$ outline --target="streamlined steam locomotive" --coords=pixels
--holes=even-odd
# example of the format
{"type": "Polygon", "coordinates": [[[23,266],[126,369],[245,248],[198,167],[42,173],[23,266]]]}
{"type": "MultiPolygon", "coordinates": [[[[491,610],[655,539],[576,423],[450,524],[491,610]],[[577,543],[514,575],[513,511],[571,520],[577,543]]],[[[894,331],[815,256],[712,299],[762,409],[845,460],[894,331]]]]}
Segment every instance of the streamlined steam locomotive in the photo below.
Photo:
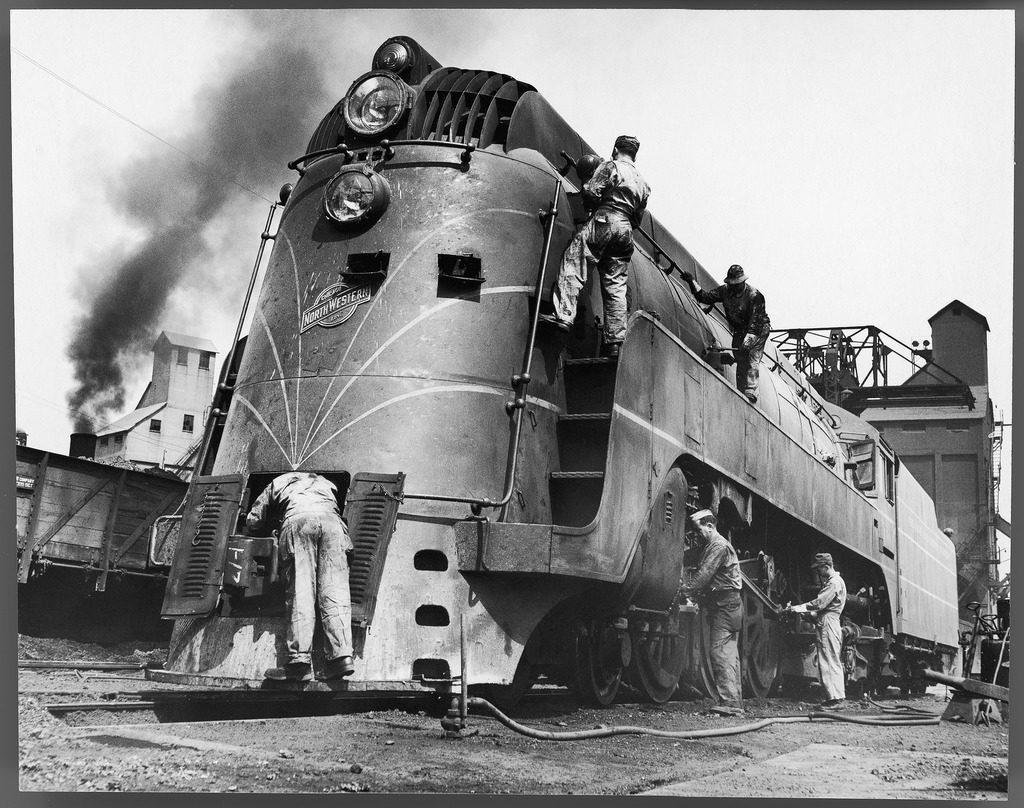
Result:
{"type": "Polygon", "coordinates": [[[532,86],[500,73],[443,67],[412,38],[388,38],[290,166],[299,178],[285,189],[271,256],[249,329],[227,361],[206,428],[200,467],[190,486],[161,614],[175,622],[166,670],[149,674],[174,681],[250,687],[283,658],[285,612],[273,538],[244,535],[247,507],[277,474],[294,469],[316,471],[336,482],[355,549],[350,560],[356,671],[349,681],[282,686],[360,690],[448,690],[458,681],[512,701],[537,679],[569,684],[587,701],[609,704],[624,681],[653,702],[708,689],[707,630],[700,607],[676,595],[688,553],[687,514],[709,506],[739,552],[744,578],[743,678],[747,695],[763,696],[781,682],[816,678],[812,624],[779,611],[816,593],[808,563],[815,552],[830,551],[851,592],[844,613],[844,658],[851,688],[923,687],[922,667],[949,670],[958,655],[954,545],[937,529],[933,504],[875,429],[821,398],[770,343],[764,356],[756,405],[737,392],[723,313],[698,305],[678,275],[685,268],[706,288],[717,283],[655,217],[645,213],[629,269],[629,329],[618,360],[599,357],[602,310],[599,283],[588,283],[569,334],[539,324],[566,243],[584,217],[575,160],[593,151],[532,86]]]}

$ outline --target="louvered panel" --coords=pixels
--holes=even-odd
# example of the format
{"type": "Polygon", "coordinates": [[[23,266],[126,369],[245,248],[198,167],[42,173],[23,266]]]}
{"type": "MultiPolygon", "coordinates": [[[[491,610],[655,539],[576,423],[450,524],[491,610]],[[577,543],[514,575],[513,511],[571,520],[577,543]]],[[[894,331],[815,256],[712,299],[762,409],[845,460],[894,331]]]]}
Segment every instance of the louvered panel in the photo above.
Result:
{"type": "Polygon", "coordinates": [[[437,118],[433,128],[432,139],[446,140],[448,135],[448,128],[453,110],[453,95],[450,93],[446,93],[437,118]]]}
{"type": "Polygon", "coordinates": [[[179,540],[170,571],[161,613],[165,617],[174,617],[209,614],[215,609],[220,592],[228,537],[235,529],[245,480],[240,474],[215,477],[197,477],[190,486],[179,532],[179,540]]]}
{"type": "Polygon", "coordinates": [[[421,137],[425,139],[438,139],[438,121],[441,115],[442,108],[448,99],[448,92],[454,84],[461,76],[463,71],[454,70],[449,73],[445,74],[433,89],[427,92],[430,101],[426,117],[421,128],[421,137]]]}
{"type": "Polygon", "coordinates": [[[413,138],[425,138],[424,122],[432,120],[430,110],[432,103],[437,102],[432,114],[436,116],[440,103],[437,99],[436,88],[449,76],[460,71],[452,68],[444,68],[433,72],[423,84],[411,111],[408,128],[409,136],[413,138]]]}
{"type": "Polygon", "coordinates": [[[387,549],[397,519],[399,502],[404,484],[404,473],[392,475],[359,473],[352,480],[346,500],[345,514],[353,549],[350,560],[350,591],[354,624],[365,627],[371,623],[387,549]]]}
{"type": "Polygon", "coordinates": [[[472,105],[467,115],[465,132],[463,138],[467,144],[478,145],[486,111],[490,104],[492,94],[503,85],[503,77],[497,74],[482,74],[485,79],[483,83],[475,93],[472,105]]]}
{"type": "Polygon", "coordinates": [[[509,123],[520,93],[520,86],[518,82],[511,80],[505,83],[494,96],[487,110],[481,132],[479,145],[482,149],[494,144],[504,145],[507,137],[509,123]]]}
{"type": "Polygon", "coordinates": [[[452,140],[469,144],[473,130],[472,119],[474,112],[479,106],[479,90],[486,83],[490,74],[486,72],[481,72],[472,76],[471,80],[463,91],[456,107],[452,122],[451,131],[452,140]]]}
{"type": "Polygon", "coordinates": [[[445,140],[455,141],[459,123],[467,105],[465,94],[477,75],[473,72],[465,72],[449,91],[450,108],[442,108],[442,119],[439,128],[445,140]]]}

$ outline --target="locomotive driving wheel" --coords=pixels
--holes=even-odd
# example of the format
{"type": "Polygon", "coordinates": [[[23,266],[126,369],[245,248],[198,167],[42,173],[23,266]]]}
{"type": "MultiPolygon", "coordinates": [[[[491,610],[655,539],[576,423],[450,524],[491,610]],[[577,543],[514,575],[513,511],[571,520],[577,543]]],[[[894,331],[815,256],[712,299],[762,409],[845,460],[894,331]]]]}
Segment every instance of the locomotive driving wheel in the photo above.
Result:
{"type": "Polygon", "coordinates": [[[769,609],[763,600],[750,590],[748,586],[744,586],[741,595],[743,605],[744,621],[739,643],[744,697],[766,698],[774,686],[779,676],[782,632],[779,622],[770,615],[769,609]]]}
{"type": "Polygon", "coordinates": [[[627,669],[627,677],[630,683],[642,693],[647,700],[656,703],[665,703],[676,691],[688,657],[685,638],[680,636],[678,615],[673,617],[650,622],[631,635],[632,648],[630,664],[627,669]]]}
{"type": "Polygon", "coordinates": [[[586,703],[606,706],[612,703],[618,691],[623,676],[622,643],[618,631],[606,620],[591,620],[575,632],[575,665],[574,688],[580,700],[586,703]]]}

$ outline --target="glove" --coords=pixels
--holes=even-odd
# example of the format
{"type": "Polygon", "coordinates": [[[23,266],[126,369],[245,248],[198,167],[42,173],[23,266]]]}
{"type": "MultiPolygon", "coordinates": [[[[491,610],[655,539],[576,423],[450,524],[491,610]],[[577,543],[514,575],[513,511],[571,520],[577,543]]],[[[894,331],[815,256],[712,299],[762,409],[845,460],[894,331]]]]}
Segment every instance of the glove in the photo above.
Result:
{"type": "Polygon", "coordinates": [[[807,613],[807,607],[804,605],[797,605],[789,608],[789,611],[793,613],[807,613]]]}
{"type": "Polygon", "coordinates": [[[743,338],[742,345],[743,349],[748,349],[753,346],[756,341],[756,337],[752,334],[748,334],[743,338]]]}
{"type": "Polygon", "coordinates": [[[680,274],[682,278],[685,282],[689,283],[693,282],[694,278],[693,274],[686,270],[681,269],[680,274]]]}

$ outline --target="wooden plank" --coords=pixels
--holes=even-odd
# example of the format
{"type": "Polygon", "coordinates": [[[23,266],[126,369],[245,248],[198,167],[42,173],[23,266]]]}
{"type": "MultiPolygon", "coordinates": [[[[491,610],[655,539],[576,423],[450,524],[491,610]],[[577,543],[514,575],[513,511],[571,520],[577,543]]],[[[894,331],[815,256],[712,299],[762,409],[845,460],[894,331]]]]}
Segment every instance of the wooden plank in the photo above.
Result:
{"type": "Polygon", "coordinates": [[[50,457],[49,453],[45,453],[40,460],[37,468],[35,486],[32,498],[31,512],[29,516],[24,542],[19,560],[18,581],[22,583],[27,582],[39,523],[40,506],[46,482],[46,472],[50,457]]]}
{"type": "Polygon", "coordinates": [[[107,485],[112,482],[112,478],[98,480],[72,507],[66,510],[55,522],[43,536],[31,542],[31,546],[25,549],[30,552],[36,551],[48,542],[54,536],[107,485]]]}
{"type": "Polygon", "coordinates": [[[124,489],[128,469],[123,469],[119,475],[116,490],[109,507],[107,522],[102,548],[103,554],[100,573],[96,580],[95,591],[104,592],[109,568],[112,549],[113,529],[116,521],[121,499],[124,489]]]}
{"type": "Polygon", "coordinates": [[[116,565],[130,548],[134,545],[143,533],[148,531],[157,517],[164,514],[167,508],[181,495],[177,492],[170,492],[156,506],[152,508],[131,534],[120,544],[112,559],[112,563],[116,565]]]}

